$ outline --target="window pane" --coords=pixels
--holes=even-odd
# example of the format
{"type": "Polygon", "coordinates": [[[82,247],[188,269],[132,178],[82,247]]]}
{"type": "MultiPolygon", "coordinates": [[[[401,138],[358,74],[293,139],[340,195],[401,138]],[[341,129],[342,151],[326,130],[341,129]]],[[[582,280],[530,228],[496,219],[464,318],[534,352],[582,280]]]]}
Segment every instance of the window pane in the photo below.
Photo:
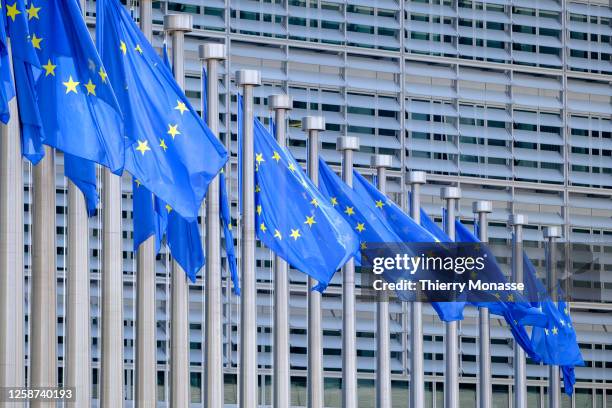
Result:
{"type": "Polygon", "coordinates": [[[476,384],[460,384],[459,401],[459,406],[462,408],[476,408],[476,384]]]}
{"type": "Polygon", "coordinates": [[[293,406],[307,406],[307,381],[305,377],[291,377],[291,400],[293,406]]]}
{"type": "MultiPolygon", "coordinates": [[[[492,390],[492,403],[494,407],[505,408],[509,406],[509,394],[508,387],[504,385],[493,385],[492,390]]],[[[527,406],[532,407],[531,404],[527,406]]]]}
{"type": "Polygon", "coordinates": [[[341,401],[341,378],[324,378],[324,401],[325,407],[340,407],[341,401]]]}
{"type": "Polygon", "coordinates": [[[361,408],[367,408],[376,406],[375,399],[375,384],[374,380],[366,379],[358,379],[358,406],[361,408]]]}

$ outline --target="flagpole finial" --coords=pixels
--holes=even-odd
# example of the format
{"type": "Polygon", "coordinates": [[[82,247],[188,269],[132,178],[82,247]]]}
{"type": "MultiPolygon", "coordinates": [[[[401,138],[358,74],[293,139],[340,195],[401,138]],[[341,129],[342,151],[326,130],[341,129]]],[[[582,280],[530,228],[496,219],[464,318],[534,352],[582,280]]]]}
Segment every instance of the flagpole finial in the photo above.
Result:
{"type": "Polygon", "coordinates": [[[393,166],[393,156],[389,155],[379,154],[371,156],[371,166],[375,168],[389,168],[393,166]]]}
{"type": "Polygon", "coordinates": [[[553,238],[559,238],[562,236],[561,232],[561,228],[558,226],[548,226],[546,227],[545,227],[543,232],[544,238],[548,239],[553,238]]]}
{"type": "Polygon", "coordinates": [[[481,200],[473,202],[473,206],[472,206],[474,214],[475,213],[491,213],[492,211],[492,201],[481,200]]]}
{"type": "Polygon", "coordinates": [[[257,70],[248,70],[245,69],[236,71],[236,84],[239,86],[243,86],[248,85],[257,86],[261,85],[261,72],[257,70]]]}
{"type": "Polygon", "coordinates": [[[193,24],[193,20],[192,15],[188,14],[168,14],[164,16],[163,24],[164,22],[164,30],[168,32],[172,32],[177,31],[187,32],[192,31],[193,24]]]}
{"type": "Polygon", "coordinates": [[[410,184],[425,184],[427,179],[427,173],[422,171],[410,171],[408,174],[407,183],[410,184]]]}
{"type": "Polygon", "coordinates": [[[450,199],[460,199],[461,197],[461,189],[458,187],[445,187],[441,189],[440,197],[445,200],[450,199]]]}
{"type": "Polygon", "coordinates": [[[509,217],[508,221],[510,225],[515,226],[524,225],[528,224],[528,219],[526,215],[524,214],[511,214],[509,217]]]}
{"type": "Polygon", "coordinates": [[[271,110],[282,109],[288,110],[292,109],[293,105],[293,100],[289,95],[283,94],[276,94],[268,96],[268,105],[271,110]]]}
{"type": "Polygon", "coordinates": [[[302,118],[302,130],[307,132],[313,130],[320,131],[324,131],[326,123],[324,116],[306,116],[302,118]]]}
{"type": "Polygon", "coordinates": [[[342,136],[337,138],[336,146],[337,150],[341,151],[348,150],[359,150],[360,146],[360,142],[358,137],[350,136],[342,136]]]}
{"type": "Polygon", "coordinates": [[[219,60],[223,60],[227,58],[226,49],[225,44],[215,43],[205,43],[199,45],[198,49],[199,59],[202,60],[212,60],[210,59],[219,60]]]}

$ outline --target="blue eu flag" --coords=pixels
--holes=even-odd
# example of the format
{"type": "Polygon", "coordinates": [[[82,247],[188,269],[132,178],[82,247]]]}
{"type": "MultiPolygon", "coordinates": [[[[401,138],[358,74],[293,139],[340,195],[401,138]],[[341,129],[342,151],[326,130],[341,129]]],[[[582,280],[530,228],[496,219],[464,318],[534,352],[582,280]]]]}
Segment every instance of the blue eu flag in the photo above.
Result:
{"type": "Polygon", "coordinates": [[[225,173],[221,172],[219,181],[220,185],[220,211],[221,221],[224,233],[225,248],[227,261],[230,274],[233,284],[233,289],[235,294],[240,295],[240,289],[239,278],[237,268],[237,259],[233,239],[231,218],[229,200],[226,185],[225,173]]]}
{"type": "Polygon", "coordinates": [[[151,236],[155,236],[155,243],[156,253],[159,252],[164,235],[168,246],[173,257],[193,283],[197,274],[204,265],[205,261],[197,220],[187,220],[174,211],[170,206],[152,195],[138,179],[133,179],[133,217],[134,239],[134,250],[137,251],[140,245],[151,236]]]}
{"type": "Polygon", "coordinates": [[[154,197],[150,191],[144,187],[138,179],[133,179],[132,186],[133,195],[132,199],[133,209],[133,237],[134,251],[137,251],[141,244],[151,236],[155,236],[155,250],[157,254],[161,247],[162,241],[166,231],[167,225],[167,211],[157,211],[156,208],[154,197]]]}
{"type": "Polygon", "coordinates": [[[65,176],[69,178],[79,189],[83,193],[87,210],[88,216],[93,217],[96,213],[96,211],[99,200],[96,181],[96,170],[95,165],[93,162],[65,153],[64,156],[64,168],[65,176]]]}
{"type": "Polygon", "coordinates": [[[22,137],[22,154],[33,164],[37,164],[44,156],[43,141],[45,137],[36,93],[36,83],[41,73],[39,60],[35,48],[41,49],[41,39],[37,37],[35,32],[30,33],[27,18],[31,13],[27,12],[23,0],[17,0],[12,4],[6,4],[6,18],[8,34],[11,39],[14,75],[22,137]]]}
{"type": "MultiPolygon", "coordinates": [[[[432,302],[432,306],[439,316],[442,321],[455,321],[464,320],[463,311],[467,302],[459,301],[454,302],[432,302]]],[[[421,226],[424,228],[441,242],[453,242],[450,238],[427,214],[421,207],[420,211],[421,221],[421,226]]]]}
{"type": "Polygon", "coordinates": [[[575,330],[572,324],[567,305],[563,300],[559,300],[557,306],[549,297],[544,286],[537,277],[535,268],[524,251],[523,253],[524,275],[526,291],[530,292],[530,296],[540,296],[541,300],[538,304],[548,319],[545,327],[534,327],[531,338],[532,345],[544,364],[565,366],[585,365],[577,343],[575,330]]]}
{"type": "Polygon", "coordinates": [[[526,291],[531,292],[530,296],[540,296],[541,301],[537,303],[547,317],[547,323],[545,327],[533,327],[530,346],[536,355],[535,360],[550,365],[559,365],[563,374],[564,387],[566,395],[572,395],[576,380],[574,370],[574,366],[584,366],[585,364],[581,354],[567,304],[563,299],[564,295],[558,287],[559,299],[556,306],[547,293],[543,285],[537,277],[535,268],[524,251],[523,260],[526,291]]]}
{"type": "Polygon", "coordinates": [[[31,36],[30,41],[37,52],[43,71],[36,85],[36,89],[44,131],[44,143],[59,149],[66,153],[104,165],[117,174],[121,174],[124,164],[124,139],[122,115],[105,71],[94,45],[76,0],[49,0],[36,4],[32,2],[27,10],[31,36]]]}
{"type": "MultiPolygon", "coordinates": [[[[0,20],[0,121],[7,124],[10,118],[9,106],[9,102],[15,95],[14,85],[12,79],[7,36],[6,19],[4,15],[0,15],[0,20]]],[[[0,4],[4,9],[4,1],[2,0],[0,4]]]]}
{"type": "Polygon", "coordinates": [[[414,242],[418,243],[435,242],[440,241],[425,229],[419,225],[409,216],[402,211],[402,209],[389,199],[359,173],[354,170],[354,183],[353,188],[357,194],[363,198],[371,201],[378,211],[378,214],[384,218],[394,231],[400,238],[402,242],[414,242]]]}
{"type": "MultiPolygon", "coordinates": [[[[545,317],[539,309],[533,306],[518,292],[513,292],[509,293],[506,291],[503,296],[499,293],[480,293],[478,297],[484,300],[480,302],[473,302],[474,306],[481,307],[488,307],[491,313],[505,317],[508,324],[512,327],[520,325],[544,325],[546,320],[545,317]]],[[[473,278],[485,282],[506,283],[507,281],[501,269],[495,260],[495,256],[487,245],[482,244],[477,255],[494,261],[488,263],[488,268],[480,272],[474,274],[473,278]]],[[[473,243],[477,243],[481,242],[473,233],[458,220],[455,220],[456,242],[473,243]]]]}
{"type": "Polygon", "coordinates": [[[359,239],[361,250],[367,249],[367,243],[397,243],[402,242],[401,238],[393,232],[393,228],[383,219],[377,214],[377,210],[373,203],[368,199],[366,200],[341,180],[341,178],[329,167],[322,158],[319,158],[319,188],[328,201],[344,218],[351,227],[359,239]]]}
{"type": "Polygon", "coordinates": [[[126,149],[126,169],[155,195],[188,220],[196,218],[210,181],[219,171],[227,160],[227,153],[223,146],[204,123],[193,108],[168,69],[118,0],[102,0],[97,2],[97,39],[102,58],[108,71],[108,79],[113,85],[125,118],[126,134],[135,142],[126,149]]]}
{"type": "Polygon", "coordinates": [[[255,183],[256,224],[258,238],[269,248],[295,268],[307,274],[319,282],[315,289],[321,291],[327,287],[334,273],[358,251],[358,241],[351,227],[337,213],[332,206],[305,175],[300,167],[288,151],[279,145],[259,120],[254,119],[255,183]]]}

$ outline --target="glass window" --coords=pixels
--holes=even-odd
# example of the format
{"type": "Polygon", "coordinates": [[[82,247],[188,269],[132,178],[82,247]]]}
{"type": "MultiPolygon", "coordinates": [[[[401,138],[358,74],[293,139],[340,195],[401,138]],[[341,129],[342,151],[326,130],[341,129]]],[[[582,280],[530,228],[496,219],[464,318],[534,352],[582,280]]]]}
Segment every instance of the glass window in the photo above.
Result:
{"type": "Polygon", "coordinates": [[[492,405],[497,408],[503,408],[509,406],[509,391],[507,385],[495,385],[495,383],[492,387],[492,405]]]}
{"type": "Polygon", "coordinates": [[[358,407],[363,408],[368,408],[376,406],[375,397],[375,387],[374,380],[366,379],[358,379],[357,389],[358,395],[358,407]]]}
{"type": "Polygon", "coordinates": [[[476,402],[477,398],[476,393],[476,384],[459,384],[459,406],[462,408],[476,408],[476,402]]]}
{"type": "Polygon", "coordinates": [[[406,381],[391,381],[392,401],[392,408],[406,408],[406,402],[409,398],[409,383],[406,381]]]}
{"type": "Polygon", "coordinates": [[[307,406],[307,381],[306,377],[297,377],[293,376],[295,377],[291,377],[291,401],[293,406],[307,406]]]}
{"type": "Polygon", "coordinates": [[[592,390],[588,389],[583,389],[577,388],[579,389],[575,389],[575,408],[590,408],[594,405],[592,400],[593,398],[592,390]]]}
{"type": "Polygon", "coordinates": [[[237,404],[237,396],[238,392],[237,385],[237,374],[224,374],[224,403],[229,404],[237,404]]]}
{"type": "Polygon", "coordinates": [[[190,372],[190,394],[192,403],[197,403],[201,402],[201,386],[202,374],[198,372],[190,372]]]}
{"type": "Polygon", "coordinates": [[[325,407],[341,407],[341,390],[342,380],[339,378],[324,378],[324,403],[325,407]]]}
{"type": "Polygon", "coordinates": [[[527,403],[528,407],[533,408],[541,408],[541,401],[539,387],[535,387],[531,386],[527,388],[527,403]]]}
{"type": "Polygon", "coordinates": [[[432,408],[433,406],[433,383],[429,382],[426,382],[425,385],[424,406],[426,408],[432,408]]]}

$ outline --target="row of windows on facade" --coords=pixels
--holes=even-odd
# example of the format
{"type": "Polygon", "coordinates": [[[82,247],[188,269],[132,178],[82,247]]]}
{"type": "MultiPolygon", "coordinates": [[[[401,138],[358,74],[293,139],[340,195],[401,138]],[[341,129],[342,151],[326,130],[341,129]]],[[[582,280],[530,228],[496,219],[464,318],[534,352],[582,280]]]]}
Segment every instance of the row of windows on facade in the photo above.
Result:
{"type": "MultiPolygon", "coordinates": [[[[612,389],[596,388],[576,388],[573,400],[563,395],[560,408],[575,408],[612,408],[612,389]]],[[[342,378],[325,376],[324,381],[324,404],[326,408],[341,407],[342,378]]],[[[440,381],[424,381],[424,407],[429,408],[442,408],[444,403],[444,383],[440,381]]],[[[307,403],[307,377],[299,375],[290,375],[291,407],[305,407],[307,403]]],[[[358,408],[369,408],[375,406],[375,380],[371,378],[358,378],[358,408]]],[[[411,384],[408,380],[393,379],[391,383],[392,401],[392,408],[405,408],[411,384]]],[[[492,393],[493,406],[500,408],[510,408],[512,387],[506,384],[498,384],[493,378],[492,393]]],[[[258,390],[258,403],[267,406],[272,404],[273,377],[268,374],[261,374],[257,376],[258,390]]],[[[203,384],[204,374],[200,371],[190,371],[189,387],[191,403],[198,404],[203,402],[204,391],[203,384]]],[[[475,383],[459,382],[460,407],[465,408],[476,408],[477,400],[477,387],[475,383]]],[[[238,375],[233,373],[224,373],[224,404],[238,404],[238,375]]],[[[529,385],[527,389],[528,407],[533,408],[541,408],[545,406],[548,390],[546,386],[529,385]]],[[[157,401],[168,401],[170,378],[168,371],[158,370],[156,378],[157,387],[156,392],[157,401]]],[[[133,400],[135,395],[135,371],[126,367],[124,371],[124,399],[133,400]]],[[[100,370],[95,366],[92,370],[92,399],[100,398],[100,370]]],[[[63,367],[58,367],[58,379],[64,379],[63,367]]],[[[60,380],[60,386],[64,385],[60,380]]]]}
{"type": "MultiPolygon", "coordinates": [[[[560,23],[563,14],[557,11],[491,3],[466,0],[460,0],[456,3],[458,10],[465,9],[470,9],[478,11],[488,11],[492,16],[510,13],[514,15],[520,15],[552,19],[560,23]]],[[[288,6],[335,11],[340,13],[345,10],[350,13],[362,14],[367,16],[396,17],[397,9],[389,9],[352,4],[346,4],[321,1],[289,0],[288,6]]],[[[167,10],[171,12],[179,12],[195,14],[208,14],[214,7],[206,7],[169,2],[167,10]]],[[[587,15],[576,13],[568,13],[570,21],[606,25],[610,22],[610,18],[594,15],[587,15]]],[[[448,0],[431,0],[431,4],[436,4],[453,8],[454,1],[448,0]]],[[[262,0],[263,3],[277,4],[283,6],[284,2],[280,0],[262,0]]],[[[429,4],[430,0],[411,0],[405,4],[414,3],[429,4]]],[[[156,3],[154,8],[161,8],[161,2],[156,3]]],[[[432,9],[433,13],[437,9],[432,9]]]]}

